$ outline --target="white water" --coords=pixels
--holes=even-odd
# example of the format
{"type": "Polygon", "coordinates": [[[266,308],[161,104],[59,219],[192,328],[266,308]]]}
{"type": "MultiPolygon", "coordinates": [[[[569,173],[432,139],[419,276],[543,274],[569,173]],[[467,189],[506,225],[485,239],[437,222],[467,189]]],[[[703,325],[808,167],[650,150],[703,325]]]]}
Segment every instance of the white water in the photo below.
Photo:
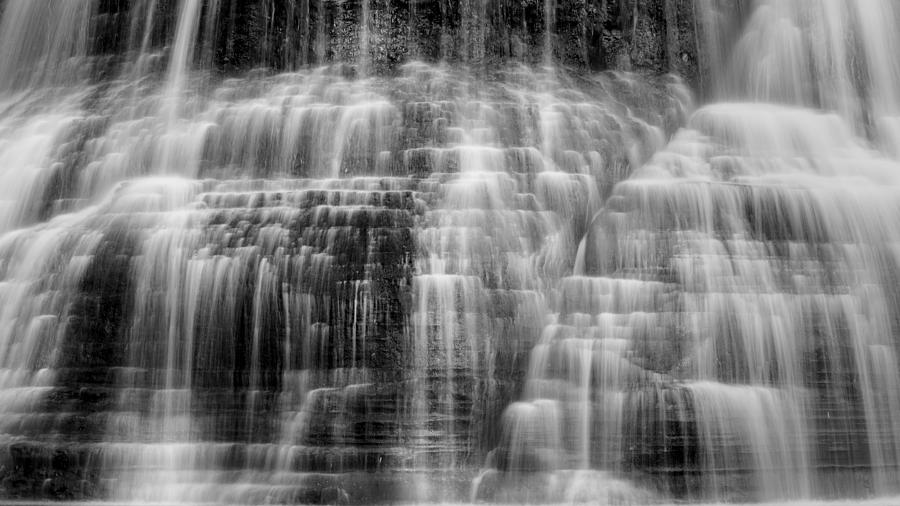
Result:
{"type": "MultiPolygon", "coordinates": [[[[554,306],[557,315],[533,351],[523,401],[511,405],[505,416],[506,438],[495,463],[500,469],[549,471],[590,467],[626,472],[635,458],[667,462],[676,469],[694,469],[701,482],[699,498],[767,500],[816,496],[840,486],[828,483],[832,467],[856,462],[872,468],[871,481],[860,488],[880,494],[894,492],[900,483],[896,415],[898,378],[895,315],[900,165],[890,159],[897,147],[890,131],[897,99],[893,31],[897,18],[892,2],[760,2],[753,3],[741,36],[727,49],[732,22],[716,2],[703,3],[706,39],[721,46],[711,48],[719,96],[759,102],[709,104],[696,112],[685,129],[628,180],[620,183],[594,220],[581,246],[573,278],[564,278],[554,306]],[[608,443],[625,439],[636,429],[642,445],[623,448],[608,443]],[[696,455],[670,446],[669,440],[698,449],[696,455]],[[851,421],[847,411],[860,413],[863,423],[851,421]]],[[[537,489],[513,497],[544,500],[537,489]]]]}
{"type": "MultiPolygon", "coordinates": [[[[771,501],[895,493],[900,483],[900,377],[896,343],[900,269],[900,151],[896,8],[889,0],[753,2],[739,32],[717,2],[698,2],[707,39],[724,47],[711,57],[717,101],[702,107],[667,141],[664,122],[684,122],[689,103],[676,80],[641,104],[627,96],[655,93],[630,74],[569,77],[553,67],[558,1],[544,1],[544,71],[506,67],[490,82],[446,66],[409,63],[392,79],[374,77],[371,3],[360,6],[358,80],[341,77],[339,68],[211,82],[203,68],[220,3],[179,0],[164,73],[156,76],[151,40],[158,2],[136,2],[127,45],[138,62],[101,92],[76,71],[88,56],[91,2],[7,1],[0,29],[0,396],[0,438],[11,443],[54,438],[67,418],[65,407],[47,411],[73,352],[69,326],[88,313],[101,258],[125,259],[121,283],[121,360],[108,370],[113,395],[91,442],[105,494],[112,499],[161,503],[340,501],[371,485],[366,478],[397,479],[395,499],[427,501],[455,495],[463,481],[473,500],[654,504],[676,497],[699,501],[771,501]]],[[[485,4],[463,1],[462,34],[484,40],[485,4]]],[[[484,54],[475,46],[460,59],[477,64],[484,54]]],[[[322,59],[325,35],[315,36],[322,59]]]]}

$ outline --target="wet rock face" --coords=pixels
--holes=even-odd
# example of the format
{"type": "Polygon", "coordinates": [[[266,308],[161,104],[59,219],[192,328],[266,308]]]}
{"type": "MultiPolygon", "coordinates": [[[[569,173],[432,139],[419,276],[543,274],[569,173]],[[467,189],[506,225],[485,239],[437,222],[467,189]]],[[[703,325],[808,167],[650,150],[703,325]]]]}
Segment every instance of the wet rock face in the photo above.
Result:
{"type": "Polygon", "coordinates": [[[57,332],[40,350],[58,358],[27,366],[51,369],[52,377],[19,379],[9,388],[24,399],[3,411],[0,497],[18,499],[182,498],[192,487],[218,494],[225,473],[263,473],[243,479],[247,502],[263,502],[275,488],[280,502],[330,502],[408,499],[414,484],[356,475],[375,472],[453,470],[451,478],[409,478],[430,483],[447,479],[454,495],[467,488],[469,475],[499,443],[502,410],[519,395],[531,345],[541,332],[546,282],[573,262],[576,242],[604,197],[684,119],[676,82],[587,72],[631,68],[665,73],[664,35],[644,33],[665,27],[659,5],[636,8],[628,2],[569,1],[203,0],[188,69],[209,78],[211,91],[185,113],[189,128],[172,136],[155,83],[168,79],[182,2],[174,0],[82,0],[91,10],[86,48],[69,49],[80,77],[34,75],[11,88],[63,84],[84,92],[80,73],[91,75],[94,87],[72,99],[71,118],[47,156],[51,173],[30,201],[34,208],[15,225],[37,225],[100,200],[104,205],[71,225],[42,227],[0,252],[5,260],[29,256],[21,246],[45,237],[63,253],[47,259],[48,282],[37,268],[27,316],[57,332]],[[183,207],[156,204],[181,197],[178,180],[145,186],[128,180],[171,170],[154,165],[167,135],[184,140],[177,163],[195,167],[183,207]],[[294,481],[314,473],[330,476],[317,483],[272,483],[269,477],[283,474],[294,481]],[[575,74],[530,71],[515,64],[572,66],[575,74]],[[154,483],[184,481],[164,498],[154,483]],[[263,74],[299,69],[303,76],[266,79],[263,74]],[[444,62],[470,71],[452,71],[412,61],[444,62]],[[542,244],[546,234],[560,235],[555,247],[542,244]],[[324,75],[304,70],[327,65],[324,75]],[[42,317],[59,311],[58,323],[42,317]],[[560,177],[540,175],[555,167],[560,177]]]}
{"type": "MultiPolygon", "coordinates": [[[[821,33],[806,25],[824,4],[759,0],[759,12],[745,18],[743,0],[4,0],[0,48],[0,498],[229,503],[351,503],[483,500],[519,503],[590,499],[649,503],[651,487],[668,500],[777,500],[843,493],[895,493],[900,459],[897,290],[900,273],[897,166],[886,154],[898,152],[900,101],[894,100],[893,44],[860,30],[880,21],[851,0],[816,14],[832,28],[853,15],[857,24],[821,33]],[[803,32],[855,56],[836,72],[847,94],[829,88],[819,51],[781,51],[803,32]],[[709,95],[709,73],[722,80],[715,92],[755,102],[711,104],[694,111],[684,80],[709,95]]],[[[890,13],[890,0],[865,3],[890,13]]]]}
{"type": "MultiPolygon", "coordinates": [[[[414,59],[434,62],[465,63],[478,69],[513,60],[529,64],[553,62],[584,69],[633,69],[661,73],[670,71],[694,79],[698,64],[693,1],[689,0],[354,0],[206,0],[203,7],[204,41],[197,55],[198,64],[229,75],[260,67],[289,71],[307,65],[340,62],[361,66],[366,72],[393,73],[400,64],[414,59]]],[[[157,16],[157,22],[149,39],[151,46],[163,49],[176,25],[177,1],[161,0],[153,6],[147,0],[128,2],[105,0],[98,3],[93,42],[96,53],[116,57],[136,48],[134,16],[137,11],[157,16]]]]}
{"type": "Polygon", "coordinates": [[[35,225],[0,242],[0,276],[11,276],[30,261],[45,262],[2,288],[24,290],[12,340],[40,331],[39,351],[54,350],[50,357],[14,370],[20,377],[3,390],[20,401],[0,406],[2,497],[30,499],[130,499],[178,501],[199,497],[242,502],[356,502],[467,496],[471,478],[500,441],[502,411],[520,395],[529,352],[544,323],[548,287],[574,262],[578,242],[605,195],[648,157],[684,117],[678,82],[611,73],[589,75],[508,65],[483,78],[478,72],[412,62],[399,68],[397,76],[346,77],[347,65],[272,76],[253,73],[219,82],[176,126],[155,115],[164,99],[153,91],[98,87],[91,95],[89,120],[78,115],[58,136],[65,147],[46,156],[61,160],[33,197],[42,204],[22,225],[35,225]],[[173,136],[182,145],[178,178],[152,163],[154,154],[172,148],[173,136]],[[45,316],[60,311],[59,323],[45,316]]]}

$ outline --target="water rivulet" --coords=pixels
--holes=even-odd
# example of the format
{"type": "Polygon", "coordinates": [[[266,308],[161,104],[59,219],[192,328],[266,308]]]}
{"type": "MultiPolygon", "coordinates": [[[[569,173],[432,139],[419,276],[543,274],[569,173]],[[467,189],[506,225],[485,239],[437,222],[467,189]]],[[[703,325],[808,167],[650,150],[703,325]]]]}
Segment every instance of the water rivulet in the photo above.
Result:
{"type": "Polygon", "coordinates": [[[679,501],[754,501],[890,495],[900,491],[900,176],[899,12],[890,0],[431,1],[229,0],[4,0],[0,30],[0,499],[87,499],[167,503],[579,502],[633,504],[679,501]]]}

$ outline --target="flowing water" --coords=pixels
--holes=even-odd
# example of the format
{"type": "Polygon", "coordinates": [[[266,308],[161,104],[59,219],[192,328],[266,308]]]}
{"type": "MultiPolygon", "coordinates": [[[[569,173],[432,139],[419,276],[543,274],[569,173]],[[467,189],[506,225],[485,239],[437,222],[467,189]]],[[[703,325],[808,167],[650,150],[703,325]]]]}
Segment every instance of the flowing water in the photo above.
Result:
{"type": "MultiPolygon", "coordinates": [[[[443,57],[456,50],[460,64],[409,62],[386,74],[378,71],[385,19],[378,0],[364,0],[352,11],[355,59],[325,66],[331,35],[323,1],[258,2],[266,20],[286,12],[300,17],[297,54],[264,47],[261,52],[296,61],[295,72],[252,71],[225,78],[213,70],[220,20],[234,18],[234,2],[135,0],[124,13],[123,61],[106,61],[92,49],[109,5],[95,0],[5,0],[0,9],[0,499],[50,498],[162,504],[430,502],[657,504],[713,501],[809,504],[819,499],[862,498],[889,505],[900,489],[900,201],[900,43],[894,33],[900,14],[891,0],[694,1],[693,10],[711,87],[696,109],[689,88],[676,77],[571,71],[555,64],[565,45],[556,28],[567,20],[559,0],[542,2],[538,68],[514,61],[484,69],[492,8],[483,2],[460,1],[458,34],[471,44],[453,49],[445,32],[436,40],[443,57]]],[[[427,43],[411,18],[400,27],[415,57],[427,43]]]]}

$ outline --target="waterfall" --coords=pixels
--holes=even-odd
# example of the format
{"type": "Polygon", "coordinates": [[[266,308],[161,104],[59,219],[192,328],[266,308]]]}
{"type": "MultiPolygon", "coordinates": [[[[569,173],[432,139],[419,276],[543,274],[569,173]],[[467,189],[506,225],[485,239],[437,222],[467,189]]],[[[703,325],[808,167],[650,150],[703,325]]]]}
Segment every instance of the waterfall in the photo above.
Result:
{"type": "Polygon", "coordinates": [[[371,0],[362,0],[360,10],[359,33],[359,72],[361,76],[368,76],[371,70],[371,50],[372,37],[371,30],[372,21],[371,0]]]}
{"type": "Polygon", "coordinates": [[[554,34],[556,26],[557,10],[558,6],[556,0],[544,0],[544,30],[543,53],[543,58],[545,66],[552,66],[554,62],[554,34]]]}
{"type": "Polygon", "coordinates": [[[78,0],[70,2],[56,2],[49,0],[10,0],[5,4],[0,30],[0,66],[4,71],[0,83],[0,90],[6,92],[28,88],[66,82],[79,75],[79,67],[87,55],[89,42],[90,20],[97,3],[93,0],[78,0]]]}
{"type": "Polygon", "coordinates": [[[0,500],[234,504],[555,503],[626,504],[816,501],[866,498],[890,502],[900,490],[900,108],[899,11],[891,0],[877,0],[509,1],[143,0],[132,2],[0,0],[0,500]]]}

